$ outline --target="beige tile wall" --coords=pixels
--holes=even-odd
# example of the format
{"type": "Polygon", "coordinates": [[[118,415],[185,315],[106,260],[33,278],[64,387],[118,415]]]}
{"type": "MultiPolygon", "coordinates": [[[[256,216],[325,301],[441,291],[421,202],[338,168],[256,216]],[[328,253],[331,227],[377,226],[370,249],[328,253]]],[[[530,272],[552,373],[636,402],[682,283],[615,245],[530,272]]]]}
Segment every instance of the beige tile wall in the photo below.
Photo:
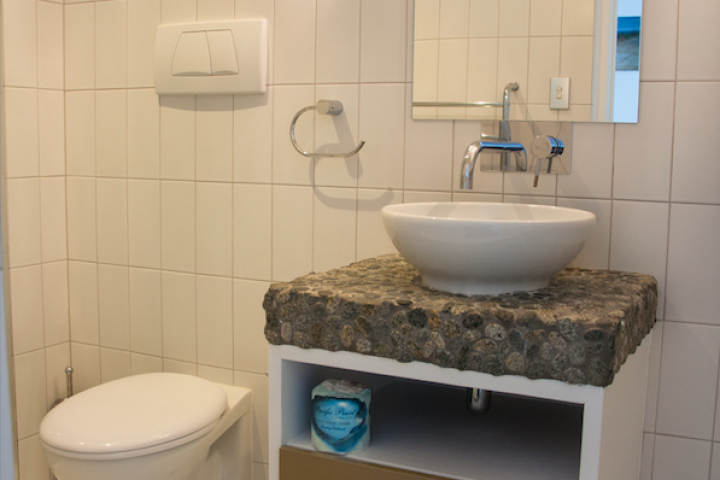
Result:
{"type": "MultiPolygon", "coordinates": [[[[518,82],[521,88],[512,94],[510,118],[521,120],[552,121],[589,120],[592,106],[593,48],[595,25],[595,0],[415,0],[419,20],[415,24],[414,45],[415,53],[414,76],[423,80],[415,83],[414,100],[428,102],[502,102],[504,88],[510,82],[518,82]],[[571,77],[570,110],[561,112],[550,110],[550,77],[571,77]]],[[[416,107],[413,111],[414,118],[436,118],[489,119],[502,118],[501,108],[416,107]]]]}
{"type": "MultiPolygon", "coordinates": [[[[391,251],[377,212],[386,204],[432,200],[513,201],[563,205],[591,210],[599,216],[598,228],[576,265],[644,271],[657,276],[661,291],[660,321],[656,329],[648,404],[643,478],[659,480],[679,478],[719,478],[720,428],[716,427],[720,357],[720,177],[717,131],[720,127],[720,49],[717,28],[697,29],[697,21],[712,25],[720,20],[719,0],[660,0],[645,3],[640,123],[636,125],[574,125],[574,174],[563,178],[542,177],[539,189],[532,189],[529,175],[480,174],[473,192],[456,191],[462,150],[481,133],[479,122],[410,121],[412,0],[115,0],[66,3],[64,7],[43,1],[8,0],[5,4],[6,36],[12,39],[5,51],[8,140],[7,181],[11,293],[23,479],[42,477],[36,427],[57,384],[54,372],[68,360],[68,322],[78,390],[131,373],[166,370],[252,387],[255,394],[255,472],[258,479],[267,475],[267,364],[261,298],[269,283],[391,251]],[[161,23],[257,16],[267,18],[271,26],[271,86],[266,96],[156,97],[152,87],[152,45],[155,27],[161,23]],[[346,150],[362,138],[368,144],[358,157],[345,160],[308,160],[293,152],[287,137],[288,123],[297,110],[329,96],[344,101],[345,114],[335,119],[303,116],[296,132],[304,149],[346,150]],[[58,31],[64,31],[64,99],[62,103],[63,76],[57,65],[58,31]],[[58,16],[64,8],[65,29],[35,27],[58,16]]],[[[531,0],[532,8],[552,0],[531,0]]]]}
{"type": "Polygon", "coordinates": [[[8,267],[6,273],[10,288],[9,308],[12,333],[11,339],[16,382],[14,386],[17,421],[19,464],[23,479],[48,479],[48,473],[37,434],[40,421],[53,401],[65,395],[64,368],[70,364],[67,264],[64,107],[63,54],[63,2],[9,0],[3,3],[4,63],[5,130],[4,134],[6,159],[4,185],[8,231],[5,240],[8,246],[8,267]]]}

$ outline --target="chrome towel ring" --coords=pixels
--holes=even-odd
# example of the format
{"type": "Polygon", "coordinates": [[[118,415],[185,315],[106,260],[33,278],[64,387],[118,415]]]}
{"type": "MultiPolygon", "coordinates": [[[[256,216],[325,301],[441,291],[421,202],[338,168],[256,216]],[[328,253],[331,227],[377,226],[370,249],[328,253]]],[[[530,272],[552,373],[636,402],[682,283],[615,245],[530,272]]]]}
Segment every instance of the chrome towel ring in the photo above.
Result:
{"type": "Polygon", "coordinates": [[[341,102],[336,100],[319,100],[316,105],[309,106],[302,109],[293,117],[290,127],[290,138],[293,146],[297,152],[306,157],[311,158],[347,158],[356,154],[361,150],[365,143],[364,141],[360,141],[356,148],[347,153],[332,153],[306,152],[301,149],[295,138],[294,130],[297,121],[302,114],[308,111],[314,110],[320,114],[336,116],[343,112],[343,106],[341,102]]]}

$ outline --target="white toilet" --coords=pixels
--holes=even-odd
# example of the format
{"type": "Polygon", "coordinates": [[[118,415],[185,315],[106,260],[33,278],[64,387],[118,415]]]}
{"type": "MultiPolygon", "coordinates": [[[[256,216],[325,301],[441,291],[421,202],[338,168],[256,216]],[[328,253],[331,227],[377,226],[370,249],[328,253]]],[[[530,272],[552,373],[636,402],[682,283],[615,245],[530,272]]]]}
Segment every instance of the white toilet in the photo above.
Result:
{"type": "Polygon", "coordinates": [[[49,412],[40,425],[40,437],[50,468],[58,480],[251,480],[251,391],[243,388],[216,384],[197,377],[168,373],[152,373],[128,377],[96,386],[71,397],[49,412]]]}

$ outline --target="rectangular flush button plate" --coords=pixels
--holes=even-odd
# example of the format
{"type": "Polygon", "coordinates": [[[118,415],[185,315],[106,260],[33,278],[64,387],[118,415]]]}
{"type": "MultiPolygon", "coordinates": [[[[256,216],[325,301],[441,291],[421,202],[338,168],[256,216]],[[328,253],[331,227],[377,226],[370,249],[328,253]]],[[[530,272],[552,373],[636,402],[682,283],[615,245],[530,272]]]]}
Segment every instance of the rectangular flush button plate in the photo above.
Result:
{"type": "Polygon", "coordinates": [[[165,25],[158,27],[155,48],[155,86],[157,94],[166,95],[241,94],[261,94],[266,92],[268,77],[268,44],[267,21],[263,19],[165,25]]]}
{"type": "Polygon", "coordinates": [[[550,109],[559,110],[569,110],[570,87],[569,89],[570,77],[551,77],[550,96],[550,109]]]}

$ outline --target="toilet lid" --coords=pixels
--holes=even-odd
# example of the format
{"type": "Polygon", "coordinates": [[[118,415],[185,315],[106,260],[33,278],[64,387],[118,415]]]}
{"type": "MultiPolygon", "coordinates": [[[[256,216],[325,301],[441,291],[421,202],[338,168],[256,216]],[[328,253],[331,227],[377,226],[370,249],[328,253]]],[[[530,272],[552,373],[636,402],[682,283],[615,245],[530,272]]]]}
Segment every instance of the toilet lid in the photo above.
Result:
{"type": "Polygon", "coordinates": [[[49,412],[40,425],[40,438],[47,444],[62,450],[87,453],[102,453],[119,452],[146,448],[173,441],[203,429],[218,419],[228,407],[227,395],[220,386],[198,377],[168,373],[153,373],[128,377],[106,383],[82,392],[68,399],[49,412]]]}

